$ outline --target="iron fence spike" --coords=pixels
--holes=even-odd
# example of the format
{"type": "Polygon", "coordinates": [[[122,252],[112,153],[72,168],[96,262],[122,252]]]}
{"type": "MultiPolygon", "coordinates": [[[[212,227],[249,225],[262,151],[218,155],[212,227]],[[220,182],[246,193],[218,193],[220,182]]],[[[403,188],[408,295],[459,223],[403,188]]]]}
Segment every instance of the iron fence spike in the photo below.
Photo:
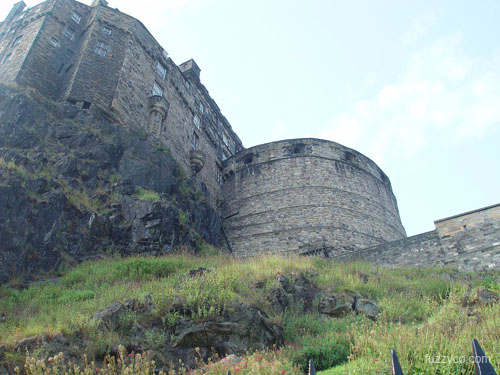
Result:
{"type": "Polygon", "coordinates": [[[399,360],[397,356],[396,352],[393,348],[391,351],[391,355],[393,371],[393,375],[403,375],[402,369],[400,365],[399,360]]]}
{"type": "Polygon", "coordinates": [[[474,361],[474,365],[475,375],[496,375],[495,371],[484,351],[479,344],[477,340],[473,338],[472,342],[474,361]]]}

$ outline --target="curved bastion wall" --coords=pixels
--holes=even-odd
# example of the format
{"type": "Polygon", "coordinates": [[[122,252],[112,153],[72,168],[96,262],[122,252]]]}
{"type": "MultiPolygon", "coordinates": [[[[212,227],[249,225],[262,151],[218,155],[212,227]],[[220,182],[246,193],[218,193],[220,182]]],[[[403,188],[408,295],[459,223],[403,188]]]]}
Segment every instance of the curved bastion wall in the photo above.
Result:
{"type": "Polygon", "coordinates": [[[333,142],[317,139],[294,139],[274,142],[253,147],[242,151],[224,162],[223,171],[225,180],[224,185],[223,221],[227,239],[233,253],[241,257],[270,252],[310,253],[318,250],[327,251],[329,255],[336,255],[407,237],[399,216],[397,204],[389,179],[375,163],[357,151],[333,142]]]}

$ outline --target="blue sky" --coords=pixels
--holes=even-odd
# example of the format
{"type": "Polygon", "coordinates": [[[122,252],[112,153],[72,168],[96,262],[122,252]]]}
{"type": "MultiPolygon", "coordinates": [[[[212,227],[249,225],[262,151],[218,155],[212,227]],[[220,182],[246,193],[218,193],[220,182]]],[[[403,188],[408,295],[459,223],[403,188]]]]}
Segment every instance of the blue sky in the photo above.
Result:
{"type": "MultiPolygon", "coordinates": [[[[194,57],[202,70],[201,79],[246,146],[294,137],[313,137],[326,138],[356,149],[375,161],[389,176],[397,199],[403,223],[409,235],[433,229],[434,220],[500,202],[500,21],[500,0],[466,1],[418,1],[250,0],[109,0],[111,5],[141,20],[178,64],[194,57]]],[[[1,0],[0,19],[4,18],[13,2],[1,0]]],[[[26,1],[30,7],[40,1],[26,1]]]]}

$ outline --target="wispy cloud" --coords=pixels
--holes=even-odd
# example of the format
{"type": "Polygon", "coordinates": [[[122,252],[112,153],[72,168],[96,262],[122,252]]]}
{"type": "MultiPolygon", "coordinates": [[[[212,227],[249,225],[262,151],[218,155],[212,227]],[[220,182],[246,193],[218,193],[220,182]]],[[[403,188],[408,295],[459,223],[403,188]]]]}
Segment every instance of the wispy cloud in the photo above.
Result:
{"type": "Polygon", "coordinates": [[[432,142],[465,142],[471,139],[479,139],[487,135],[489,130],[500,125],[500,56],[476,57],[469,55],[463,50],[462,33],[458,32],[422,45],[409,54],[402,76],[393,82],[380,88],[375,96],[358,101],[351,110],[334,117],[329,124],[319,131],[318,136],[334,140],[365,152],[379,162],[389,157],[404,158],[413,157],[432,142]]]}
{"type": "Polygon", "coordinates": [[[412,23],[409,29],[402,35],[402,39],[403,43],[408,44],[413,44],[419,41],[428,35],[431,29],[436,23],[438,19],[438,14],[434,11],[429,11],[415,18],[412,23]]]}

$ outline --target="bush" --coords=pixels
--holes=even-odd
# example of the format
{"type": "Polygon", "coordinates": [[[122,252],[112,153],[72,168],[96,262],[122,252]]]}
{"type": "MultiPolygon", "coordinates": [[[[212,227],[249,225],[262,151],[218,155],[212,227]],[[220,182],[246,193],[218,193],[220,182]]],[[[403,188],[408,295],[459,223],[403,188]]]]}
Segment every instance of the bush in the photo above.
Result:
{"type": "Polygon", "coordinates": [[[301,346],[296,346],[288,348],[290,358],[295,365],[297,365],[305,371],[308,367],[309,360],[313,360],[315,367],[318,371],[330,368],[338,365],[347,361],[350,351],[351,344],[345,336],[339,335],[335,332],[331,332],[320,336],[309,336],[301,341],[301,346]]]}

